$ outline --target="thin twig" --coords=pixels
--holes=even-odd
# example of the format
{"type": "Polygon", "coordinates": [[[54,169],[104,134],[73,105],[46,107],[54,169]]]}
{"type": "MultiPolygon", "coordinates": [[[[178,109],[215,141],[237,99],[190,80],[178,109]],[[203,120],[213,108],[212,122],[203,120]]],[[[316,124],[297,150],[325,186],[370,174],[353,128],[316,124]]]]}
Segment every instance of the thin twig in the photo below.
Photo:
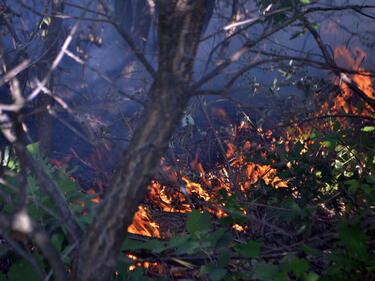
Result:
{"type": "MultiPolygon", "coordinates": [[[[39,277],[40,280],[43,280],[45,278],[45,274],[40,267],[34,257],[30,255],[24,250],[22,248],[18,243],[1,228],[0,229],[0,234],[14,250],[15,252],[28,262],[30,263],[39,277]]],[[[1,219],[4,220],[4,218],[1,219]]]]}
{"type": "MultiPolygon", "coordinates": [[[[364,101],[375,111],[375,100],[374,100],[369,97],[360,89],[358,87],[346,74],[341,72],[337,71],[334,70],[334,72],[339,78],[345,82],[352,91],[364,101]]],[[[303,18],[303,21],[306,27],[312,35],[320,48],[324,58],[328,65],[333,66],[337,68],[335,63],[321,37],[315,29],[314,29],[306,18],[303,18]]]]}

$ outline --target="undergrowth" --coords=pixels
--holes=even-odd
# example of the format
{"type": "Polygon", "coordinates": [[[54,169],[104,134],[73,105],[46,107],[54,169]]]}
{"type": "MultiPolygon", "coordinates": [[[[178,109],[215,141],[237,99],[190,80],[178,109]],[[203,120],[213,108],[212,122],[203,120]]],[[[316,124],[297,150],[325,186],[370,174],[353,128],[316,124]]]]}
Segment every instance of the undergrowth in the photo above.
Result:
{"type": "MultiPolygon", "coordinates": [[[[272,140],[267,153],[247,153],[241,149],[242,164],[231,166],[232,180],[249,180],[245,189],[239,181],[230,188],[215,188],[212,202],[190,201],[192,209],[188,214],[184,229],[168,239],[142,239],[130,235],[124,242],[116,270],[115,280],[195,280],[304,280],[308,281],[343,280],[375,280],[375,250],[373,237],[375,237],[375,177],[375,127],[367,124],[348,126],[332,119],[328,121],[331,130],[311,130],[304,134],[291,134],[288,140],[272,140]],[[243,169],[243,163],[252,163],[269,167],[267,172],[272,180],[266,180],[260,175],[255,183],[243,169]],[[282,181],[282,186],[275,188],[282,181]],[[220,208],[222,215],[217,215],[220,208]]],[[[28,211],[31,217],[43,227],[62,256],[68,270],[75,245],[69,245],[67,237],[52,204],[46,195],[42,193],[34,178],[28,175],[28,211]]],[[[6,238],[16,241],[39,265],[47,274],[50,270],[49,265],[36,247],[23,236],[13,232],[2,232],[3,241],[0,246],[0,265],[2,273],[0,280],[31,280],[39,280],[30,263],[15,253],[6,238]]],[[[37,143],[28,147],[38,161],[55,179],[83,226],[90,226],[97,205],[91,201],[96,196],[82,192],[65,167],[57,169],[39,156],[37,143]]],[[[1,192],[7,196],[2,196],[1,208],[4,214],[14,214],[19,199],[19,162],[9,152],[2,168],[1,192]]]]}

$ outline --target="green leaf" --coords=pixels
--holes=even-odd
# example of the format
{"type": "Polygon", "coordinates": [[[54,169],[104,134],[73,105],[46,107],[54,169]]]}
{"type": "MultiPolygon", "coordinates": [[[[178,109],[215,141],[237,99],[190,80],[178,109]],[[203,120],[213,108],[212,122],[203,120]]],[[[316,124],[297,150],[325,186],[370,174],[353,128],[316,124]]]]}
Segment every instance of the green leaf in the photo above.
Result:
{"type": "Polygon", "coordinates": [[[333,145],[331,141],[327,140],[328,141],[323,141],[324,146],[328,149],[332,148],[333,145]]]}
{"type": "Polygon", "coordinates": [[[35,143],[30,144],[26,146],[27,150],[30,152],[33,157],[33,158],[37,158],[39,155],[39,150],[40,152],[39,146],[39,142],[35,142],[35,143]]]}
{"type": "Polygon", "coordinates": [[[309,272],[311,273],[305,274],[304,279],[304,281],[318,281],[319,279],[319,275],[314,272],[309,272]]]}
{"type": "Polygon", "coordinates": [[[302,246],[303,249],[307,256],[308,255],[315,256],[320,254],[321,252],[319,250],[312,248],[309,247],[304,244],[302,246]]]}
{"type": "Polygon", "coordinates": [[[216,247],[224,247],[231,243],[233,241],[233,237],[232,233],[228,232],[224,233],[216,243],[216,247]]]}
{"type": "Polygon", "coordinates": [[[55,233],[54,235],[53,233],[51,240],[56,249],[60,252],[61,252],[63,248],[62,249],[64,239],[64,235],[61,233],[55,233]]]}
{"type": "Polygon", "coordinates": [[[310,0],[301,0],[299,1],[305,4],[309,4],[310,2],[310,0]]]}
{"type": "Polygon", "coordinates": [[[292,40],[300,36],[305,34],[305,32],[303,31],[301,32],[297,32],[292,35],[291,36],[289,39],[290,40],[292,40]]]}
{"type": "Polygon", "coordinates": [[[218,251],[218,253],[219,257],[217,261],[218,268],[219,267],[223,267],[227,266],[229,262],[232,255],[232,251],[230,249],[224,248],[218,251]]]}
{"type": "Polygon", "coordinates": [[[65,193],[76,191],[78,192],[77,184],[68,178],[58,179],[58,184],[61,190],[65,193]]]}
{"type": "Polygon", "coordinates": [[[272,280],[276,275],[278,271],[278,267],[276,265],[263,263],[257,263],[255,267],[255,271],[253,275],[253,278],[256,279],[260,279],[265,281],[272,280]]]}
{"type": "Polygon", "coordinates": [[[354,255],[358,255],[362,259],[366,259],[368,255],[367,252],[367,247],[366,243],[369,239],[367,235],[365,234],[364,230],[360,228],[359,224],[353,225],[344,223],[340,223],[338,227],[338,235],[341,243],[346,249],[350,251],[350,254],[354,255]]]}
{"type": "Polygon", "coordinates": [[[367,132],[374,131],[375,130],[375,126],[366,126],[362,128],[361,131],[367,132]]]}
{"type": "Polygon", "coordinates": [[[121,247],[121,250],[134,250],[143,249],[145,243],[140,241],[136,241],[128,238],[126,238],[121,247]]]}
{"type": "Polygon", "coordinates": [[[168,248],[176,248],[182,245],[188,241],[190,237],[190,235],[185,235],[181,236],[176,236],[171,239],[168,244],[168,248]]]}
{"type": "Polygon", "coordinates": [[[200,270],[201,272],[201,273],[209,275],[212,280],[216,281],[223,280],[223,279],[227,272],[226,270],[222,268],[218,268],[216,265],[212,264],[206,264],[208,265],[203,265],[200,270]]]}
{"type": "Polygon", "coordinates": [[[211,226],[210,215],[206,212],[205,211],[202,215],[199,211],[195,210],[192,210],[192,213],[189,214],[187,220],[186,227],[189,233],[193,234],[199,231],[202,231],[209,230],[211,226]]]}
{"type": "Polygon", "coordinates": [[[33,268],[29,263],[24,260],[20,260],[20,261],[12,265],[8,273],[8,280],[15,281],[26,281],[24,280],[31,281],[39,281],[38,275],[36,273],[33,268]]]}
{"type": "Polygon", "coordinates": [[[194,269],[193,268],[197,267],[197,266],[189,262],[176,258],[173,258],[172,256],[171,260],[172,260],[184,266],[185,267],[190,268],[194,269]]]}
{"type": "Polygon", "coordinates": [[[232,225],[234,224],[234,220],[231,216],[227,216],[227,217],[220,218],[218,222],[221,224],[226,225],[232,225]]]}
{"type": "Polygon", "coordinates": [[[212,244],[216,244],[216,243],[224,234],[226,230],[227,229],[221,228],[214,232],[215,233],[210,234],[210,239],[212,243],[212,244]]]}
{"type": "Polygon", "coordinates": [[[183,244],[177,248],[176,253],[177,255],[188,254],[193,254],[199,251],[200,249],[200,245],[199,241],[188,241],[188,242],[183,244]]]}
{"type": "Polygon", "coordinates": [[[301,259],[297,258],[295,258],[289,265],[289,267],[294,273],[298,278],[302,277],[306,270],[308,269],[309,265],[306,260],[301,259]]]}
{"type": "Polygon", "coordinates": [[[346,180],[344,184],[349,186],[348,189],[349,193],[354,194],[357,190],[359,188],[359,184],[360,184],[358,180],[356,179],[351,179],[347,181],[346,180]]]}
{"type": "Polygon", "coordinates": [[[247,242],[249,243],[243,244],[237,244],[234,249],[242,255],[249,258],[255,258],[259,256],[260,254],[260,247],[264,244],[262,243],[251,241],[247,242]]]}
{"type": "Polygon", "coordinates": [[[89,213],[84,215],[83,215],[79,217],[79,221],[84,224],[87,225],[91,225],[93,221],[94,217],[93,214],[89,213]]]}
{"type": "Polygon", "coordinates": [[[148,242],[144,243],[144,249],[146,249],[150,250],[154,253],[159,253],[165,250],[165,246],[164,245],[161,241],[156,240],[152,240],[150,241],[146,241],[148,242]]]}
{"type": "Polygon", "coordinates": [[[360,187],[365,193],[370,195],[372,192],[372,191],[371,187],[367,184],[361,184],[360,187]]]}
{"type": "Polygon", "coordinates": [[[218,280],[216,281],[222,280],[225,275],[226,275],[227,271],[227,270],[220,268],[213,270],[209,275],[211,279],[215,281],[218,280]]]}

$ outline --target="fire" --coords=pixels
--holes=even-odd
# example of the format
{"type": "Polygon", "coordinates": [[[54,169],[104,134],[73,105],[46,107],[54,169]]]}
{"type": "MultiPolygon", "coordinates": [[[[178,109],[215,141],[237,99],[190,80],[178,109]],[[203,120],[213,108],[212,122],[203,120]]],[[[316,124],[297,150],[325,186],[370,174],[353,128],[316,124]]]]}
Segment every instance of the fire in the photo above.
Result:
{"type": "Polygon", "coordinates": [[[337,23],[338,25],[341,21],[340,19],[336,19],[335,21],[330,20],[326,21],[321,25],[321,29],[322,33],[333,34],[337,32],[337,23]]]}
{"type": "MultiPolygon", "coordinates": [[[[352,52],[348,50],[345,46],[339,46],[335,48],[334,54],[334,58],[337,64],[342,67],[355,70],[361,74],[355,74],[351,77],[353,81],[357,84],[358,88],[364,92],[370,99],[375,99],[375,96],[373,88],[371,79],[369,75],[370,73],[365,71],[360,65],[363,62],[367,55],[361,48],[355,47],[352,52]]],[[[334,105],[332,109],[331,109],[333,113],[338,113],[341,108],[347,113],[351,113],[365,115],[370,115],[371,109],[368,105],[360,112],[356,106],[356,100],[357,100],[345,82],[336,79],[335,83],[341,87],[342,93],[336,97],[334,105]]]]}
{"type": "Polygon", "coordinates": [[[215,107],[211,109],[211,114],[214,120],[217,120],[225,124],[229,125],[230,123],[230,119],[229,119],[227,114],[224,109],[219,108],[215,108],[215,107]]]}
{"type": "MultiPolygon", "coordinates": [[[[186,175],[183,170],[176,172],[172,167],[165,165],[165,159],[162,160],[163,169],[171,183],[165,185],[160,182],[155,180],[149,185],[146,203],[155,209],[165,212],[177,212],[184,213],[192,210],[192,204],[209,204],[208,210],[214,215],[219,218],[227,216],[225,212],[225,204],[217,204],[215,191],[225,188],[229,197],[235,191],[232,180],[240,186],[240,190],[245,194],[262,179],[267,185],[271,185],[276,188],[283,187],[288,187],[287,182],[283,181],[275,174],[278,172],[269,165],[262,165],[254,163],[248,161],[244,155],[252,149],[260,149],[259,145],[246,140],[243,145],[239,146],[236,141],[241,132],[244,136],[248,130],[253,129],[247,124],[242,124],[238,127],[234,127],[234,131],[230,140],[226,143],[227,147],[226,156],[231,167],[225,167],[225,165],[218,165],[216,170],[207,173],[199,161],[199,149],[194,158],[190,163],[191,170],[195,172],[195,176],[190,174],[186,175]],[[177,181],[180,173],[183,186],[177,181]],[[198,201],[190,202],[191,198],[198,201]]],[[[128,229],[129,232],[148,236],[161,237],[165,234],[160,233],[159,225],[154,222],[144,206],[140,206],[138,212],[134,215],[133,223],[128,229]]],[[[272,132],[259,129],[257,133],[263,138],[270,139],[275,142],[272,132]]],[[[237,231],[246,231],[246,227],[234,223],[233,229],[237,231]]],[[[262,152],[263,157],[266,157],[266,153],[262,152]]],[[[246,210],[241,211],[246,215],[246,210]]]]}
{"type": "MultiPolygon", "coordinates": [[[[98,196],[96,197],[91,199],[92,202],[95,203],[99,203],[100,201],[100,197],[98,196]]],[[[96,194],[96,191],[94,189],[90,189],[86,191],[86,193],[91,194],[96,194]]]]}
{"type": "Polygon", "coordinates": [[[233,229],[235,229],[235,230],[243,232],[244,230],[244,229],[241,225],[235,224],[233,225],[233,229]]]}
{"type": "MultiPolygon", "coordinates": [[[[128,257],[133,260],[137,260],[137,257],[136,256],[131,254],[127,254],[128,257]]],[[[131,265],[128,270],[131,271],[132,271],[137,267],[135,265],[131,265]]]]}
{"type": "Polygon", "coordinates": [[[151,220],[146,208],[142,206],[139,206],[138,209],[133,218],[133,223],[129,226],[127,230],[129,233],[138,234],[151,237],[156,237],[160,238],[159,226],[154,222],[151,220]]]}
{"type": "Polygon", "coordinates": [[[202,188],[201,184],[192,182],[188,178],[184,177],[183,176],[182,180],[185,181],[186,185],[186,189],[190,191],[191,192],[197,193],[199,196],[200,197],[204,199],[204,201],[209,201],[211,198],[211,196],[202,188]]]}
{"type": "Polygon", "coordinates": [[[62,167],[67,164],[69,164],[67,163],[71,160],[72,156],[73,155],[69,154],[66,156],[61,160],[55,159],[53,158],[49,160],[49,163],[54,166],[58,169],[64,168],[62,167]]]}
{"type": "MultiPolygon", "coordinates": [[[[143,267],[149,269],[150,269],[155,272],[157,272],[160,274],[165,274],[165,270],[163,266],[156,262],[149,262],[145,261],[147,262],[138,262],[134,265],[129,266],[128,270],[131,271],[135,270],[137,266],[138,267],[143,267]]],[[[138,257],[134,255],[130,254],[127,254],[126,256],[131,259],[135,261],[139,258],[138,257]]]]}
{"type": "MultiPolygon", "coordinates": [[[[225,203],[218,204],[215,191],[225,189],[229,196],[240,190],[245,198],[252,189],[257,187],[260,181],[275,188],[288,188],[288,183],[277,176],[278,171],[270,165],[263,165],[248,161],[249,156],[255,153],[266,159],[268,153],[275,150],[277,140],[273,135],[271,130],[263,130],[243,121],[239,126],[234,126],[231,137],[225,141],[227,164],[219,164],[214,171],[207,172],[199,161],[199,148],[194,158],[189,164],[191,169],[189,175],[183,170],[177,172],[173,167],[167,165],[165,159],[162,160],[162,166],[167,177],[167,184],[154,179],[149,186],[146,204],[162,212],[183,213],[191,211],[193,207],[202,204],[214,215],[219,218],[229,216],[225,212],[225,203]],[[250,132],[260,139],[270,144],[267,153],[259,142],[244,139],[250,132]]],[[[339,46],[335,50],[334,60],[342,67],[351,68],[361,74],[354,74],[351,78],[367,96],[374,99],[375,95],[369,73],[359,66],[367,55],[360,48],[356,48],[351,52],[343,46],[339,46]]],[[[150,237],[165,238],[167,234],[161,233],[160,225],[154,221],[150,212],[145,206],[140,205],[133,218],[133,222],[128,228],[128,232],[150,237]]],[[[344,82],[335,81],[342,89],[341,93],[334,101],[333,107],[323,103],[320,114],[328,112],[337,113],[342,110],[347,113],[356,113],[366,114],[370,109],[365,107],[365,112],[358,112],[353,101],[353,95],[344,82]]],[[[312,129],[307,126],[305,128],[296,127],[286,132],[282,139],[285,144],[285,150],[289,151],[291,142],[301,141],[308,149],[306,141],[310,135],[302,136],[306,129],[312,129]],[[298,140],[297,136],[301,136],[298,140]]],[[[157,271],[161,271],[160,263],[138,262],[128,269],[133,271],[138,265],[157,271]]],[[[229,122],[228,116],[224,110],[215,108],[212,112],[215,118],[224,122],[229,122]]],[[[101,162],[104,158],[98,150],[91,158],[91,162],[101,162]]],[[[232,224],[233,230],[241,232],[247,231],[247,225],[232,224]]],[[[101,180],[97,180],[97,185],[103,190],[103,184],[101,180]]],[[[62,167],[61,163],[57,161],[50,162],[58,167],[62,167]]],[[[91,201],[98,203],[101,199],[97,197],[91,201]]],[[[137,261],[137,256],[128,256],[137,261]]],[[[242,209],[243,214],[246,215],[246,210],[242,209]]],[[[98,171],[103,167],[97,166],[98,171]]],[[[94,193],[94,189],[87,192],[94,193]]]]}

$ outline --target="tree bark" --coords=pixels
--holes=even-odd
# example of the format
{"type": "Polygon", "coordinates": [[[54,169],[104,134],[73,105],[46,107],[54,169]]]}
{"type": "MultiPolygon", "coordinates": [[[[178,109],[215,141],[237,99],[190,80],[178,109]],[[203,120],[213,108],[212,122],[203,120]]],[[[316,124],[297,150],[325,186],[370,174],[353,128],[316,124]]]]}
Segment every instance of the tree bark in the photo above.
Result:
{"type": "MultiPolygon", "coordinates": [[[[47,35],[46,33],[42,53],[42,57],[38,65],[38,77],[40,81],[46,78],[49,74],[51,65],[57,54],[58,50],[59,35],[62,29],[62,18],[56,17],[51,17],[51,21],[47,29],[47,35]]],[[[37,107],[45,110],[37,115],[37,137],[40,144],[40,148],[43,153],[49,154],[52,141],[52,125],[53,120],[51,115],[46,111],[47,107],[53,105],[54,101],[52,97],[46,93],[41,93],[37,99],[37,107]]],[[[63,0],[54,0],[52,3],[52,15],[62,14],[64,9],[63,0]]],[[[53,93],[53,76],[51,76],[45,87],[53,93]]]]}
{"type": "Polygon", "coordinates": [[[160,159],[167,149],[169,141],[182,118],[191,94],[189,90],[193,69],[193,65],[200,37],[206,4],[206,0],[191,1],[179,0],[158,0],[157,5],[159,20],[158,27],[160,41],[159,46],[159,63],[155,82],[151,86],[145,106],[132,139],[127,148],[123,153],[112,180],[109,189],[85,238],[81,242],[73,267],[72,279],[78,281],[93,281],[110,280],[113,275],[117,257],[128,227],[137,208],[144,198],[149,183],[160,164],[160,159]]]}

